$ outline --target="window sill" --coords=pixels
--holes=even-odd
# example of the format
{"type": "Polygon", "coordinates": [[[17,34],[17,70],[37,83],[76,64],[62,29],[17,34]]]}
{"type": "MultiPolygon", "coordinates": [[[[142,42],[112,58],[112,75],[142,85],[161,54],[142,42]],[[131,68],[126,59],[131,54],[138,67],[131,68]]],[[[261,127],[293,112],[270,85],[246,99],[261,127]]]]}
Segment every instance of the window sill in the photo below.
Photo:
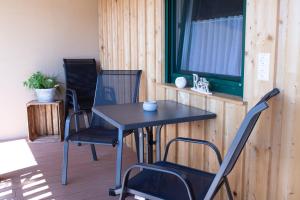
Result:
{"type": "Polygon", "coordinates": [[[184,88],[182,89],[178,88],[173,84],[169,84],[163,83],[165,84],[159,83],[156,84],[159,85],[161,87],[168,89],[168,88],[171,89],[178,91],[187,93],[195,95],[203,96],[207,98],[219,100],[226,102],[235,104],[240,105],[245,105],[248,103],[244,101],[242,101],[244,100],[240,97],[235,96],[222,93],[213,92],[213,94],[211,95],[204,94],[193,91],[189,88],[184,88]]]}

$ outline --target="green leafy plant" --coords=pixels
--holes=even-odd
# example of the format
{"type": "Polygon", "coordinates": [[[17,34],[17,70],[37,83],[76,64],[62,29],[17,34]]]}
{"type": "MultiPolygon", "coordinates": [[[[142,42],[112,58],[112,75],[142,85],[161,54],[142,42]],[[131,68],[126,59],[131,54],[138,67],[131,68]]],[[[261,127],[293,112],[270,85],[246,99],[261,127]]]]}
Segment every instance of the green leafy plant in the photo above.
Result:
{"type": "Polygon", "coordinates": [[[29,88],[30,89],[46,89],[55,88],[59,87],[59,83],[58,82],[54,76],[49,76],[45,75],[38,71],[38,72],[35,73],[31,75],[28,79],[29,80],[24,81],[23,84],[24,86],[29,88]]]}

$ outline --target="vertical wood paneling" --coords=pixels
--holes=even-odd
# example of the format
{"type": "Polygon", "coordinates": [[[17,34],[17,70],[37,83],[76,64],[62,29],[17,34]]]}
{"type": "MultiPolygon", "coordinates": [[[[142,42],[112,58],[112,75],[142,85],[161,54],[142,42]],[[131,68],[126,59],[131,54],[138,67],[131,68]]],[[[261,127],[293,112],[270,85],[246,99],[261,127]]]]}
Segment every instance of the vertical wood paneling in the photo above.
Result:
{"type": "Polygon", "coordinates": [[[60,134],[59,123],[59,121],[57,120],[59,117],[60,116],[58,110],[56,109],[52,109],[53,125],[53,134],[55,135],[60,134]]]}
{"type": "MultiPolygon", "coordinates": [[[[184,165],[188,165],[190,164],[190,160],[189,157],[190,147],[189,143],[179,142],[177,146],[178,147],[177,152],[177,162],[184,165]]],[[[181,123],[179,124],[178,125],[178,134],[177,132],[178,137],[182,137],[189,138],[190,136],[190,123],[181,123]]],[[[183,104],[188,105],[190,104],[190,96],[188,93],[182,92],[178,92],[177,102],[178,100],[178,102],[183,104]]]]}
{"type": "MultiPolygon", "coordinates": [[[[279,0],[271,0],[265,1],[257,0],[255,1],[248,1],[247,5],[246,28],[246,45],[245,68],[245,84],[244,88],[245,100],[247,100],[249,104],[249,108],[265,93],[271,89],[276,85],[276,80],[275,76],[276,72],[276,56],[278,56],[277,50],[278,32],[279,0]],[[263,81],[257,80],[257,60],[259,53],[270,53],[270,63],[269,67],[270,75],[268,81],[263,81]]],[[[244,199],[269,199],[270,177],[271,174],[275,175],[274,170],[276,171],[277,166],[271,165],[272,161],[272,149],[277,148],[272,145],[272,107],[268,111],[264,112],[257,124],[255,130],[250,138],[246,149],[245,158],[245,194],[244,199]]],[[[279,158],[273,157],[275,159],[279,158]]]]}
{"type": "Polygon", "coordinates": [[[137,12],[138,7],[137,2],[139,0],[130,0],[130,45],[131,51],[130,49],[131,55],[131,69],[137,69],[138,67],[138,43],[137,38],[138,34],[137,29],[138,29],[137,12]]]}
{"type": "Polygon", "coordinates": [[[107,1],[105,0],[100,0],[98,4],[99,4],[100,8],[98,9],[99,11],[99,26],[101,26],[101,31],[99,34],[103,33],[102,34],[103,41],[101,42],[101,39],[100,41],[102,44],[102,46],[100,48],[100,54],[102,55],[101,65],[102,69],[109,69],[108,56],[108,41],[107,20],[107,16],[108,18],[107,11],[107,1]]]}
{"type": "Polygon", "coordinates": [[[248,198],[253,197],[257,199],[267,199],[268,178],[269,178],[268,174],[270,173],[269,163],[270,163],[271,150],[270,141],[271,143],[270,127],[271,123],[270,119],[271,109],[270,109],[263,113],[253,133],[254,133],[250,139],[246,151],[246,164],[245,162],[246,170],[246,175],[248,182],[247,181],[248,193],[247,192],[248,198]],[[262,191],[258,193],[254,191],[262,191]],[[265,176],[265,179],[260,178],[265,176]]]}
{"type": "MultiPolygon", "coordinates": [[[[206,109],[214,113],[217,113],[217,119],[213,120],[206,121],[206,137],[205,139],[217,145],[217,146],[222,153],[223,151],[223,144],[224,124],[224,102],[217,100],[212,99],[208,99],[206,107],[206,109]]],[[[206,149],[206,153],[204,154],[208,155],[208,158],[209,162],[204,163],[206,164],[205,170],[206,169],[212,172],[216,172],[218,170],[219,166],[219,165],[214,152],[210,150],[206,149]]]]}
{"type": "Polygon", "coordinates": [[[124,17],[123,15],[124,25],[124,31],[123,35],[124,39],[124,66],[120,66],[120,68],[127,69],[131,69],[131,61],[130,63],[131,55],[131,51],[130,30],[130,0],[124,0],[123,3],[123,9],[124,17]]]}
{"type": "MultiPolygon", "coordinates": [[[[119,67],[121,68],[120,69],[130,70],[131,68],[131,42],[130,19],[130,0],[124,0],[123,2],[122,0],[123,6],[123,15],[124,31],[123,35],[121,37],[123,36],[124,52],[124,65],[119,67]]],[[[126,138],[126,143],[128,146],[132,146],[132,138],[133,137],[129,136],[127,137],[126,138]]],[[[119,4],[121,2],[120,0],[119,4]]]]}
{"type": "MultiPolygon", "coordinates": [[[[161,130],[161,157],[163,158],[165,150],[166,142],[166,128],[164,125],[161,130]]],[[[165,100],[166,98],[166,92],[165,88],[160,87],[156,87],[156,100],[165,100]]]]}
{"type": "Polygon", "coordinates": [[[245,70],[244,75],[246,80],[254,80],[252,81],[244,81],[244,99],[248,101],[250,106],[254,104],[261,96],[274,87],[274,71],[276,51],[277,27],[277,20],[278,4],[279,0],[254,0],[250,1],[247,1],[246,32],[246,43],[245,66],[245,70]],[[270,59],[269,72],[270,72],[269,81],[261,81],[257,80],[257,68],[258,54],[261,53],[269,53],[271,57],[270,59]]]}
{"type": "MultiPolygon", "coordinates": [[[[279,184],[269,184],[268,193],[268,199],[286,199],[282,196],[283,186],[287,184],[281,178],[281,174],[279,171],[280,166],[280,162],[287,162],[281,158],[280,153],[282,147],[285,139],[282,139],[282,135],[286,135],[282,131],[283,109],[283,102],[284,96],[280,94],[275,101],[276,103],[272,105],[273,118],[272,119],[272,133],[271,131],[272,138],[270,170],[270,176],[269,183],[281,183],[279,184]]],[[[277,56],[277,66],[285,66],[285,61],[287,57],[287,49],[286,42],[287,38],[288,16],[289,11],[288,8],[288,1],[280,1],[279,18],[280,23],[278,25],[278,36],[277,51],[280,50],[282,56],[277,56]]],[[[285,69],[284,67],[276,67],[276,86],[281,88],[284,84],[284,76],[283,76],[285,69]]]]}
{"type": "MultiPolygon", "coordinates": [[[[137,30],[138,26],[137,25],[137,0],[130,0],[130,14],[129,12],[130,20],[130,61],[130,69],[137,69],[138,67],[138,58],[137,49],[138,51],[137,30]]],[[[134,136],[132,135],[129,136],[130,140],[130,146],[132,146],[135,151],[136,149],[135,150],[134,136]]]]}
{"type": "MultiPolygon", "coordinates": [[[[225,111],[224,134],[223,138],[224,142],[223,155],[225,156],[226,153],[230,147],[230,146],[241,123],[245,116],[246,110],[246,106],[242,105],[237,105],[230,103],[225,103],[225,111]]],[[[233,192],[235,199],[243,199],[244,192],[243,189],[243,183],[242,185],[244,178],[244,163],[245,159],[244,155],[244,151],[243,151],[235,166],[234,170],[232,172],[229,176],[229,180],[232,192],[233,192]]],[[[223,192],[224,198],[228,196],[227,195],[224,191],[224,194],[223,192]]]]}
{"type": "Polygon", "coordinates": [[[35,115],[35,109],[31,107],[27,107],[27,115],[28,125],[28,129],[29,133],[30,133],[28,138],[32,141],[33,140],[37,137],[38,137],[37,133],[38,133],[36,129],[36,121],[34,117],[35,115]]]}
{"type": "Polygon", "coordinates": [[[117,37],[118,37],[116,41],[117,41],[117,43],[118,49],[115,50],[118,50],[118,64],[117,68],[120,69],[121,69],[125,66],[124,55],[124,20],[124,16],[123,1],[116,1],[117,5],[117,37]]]}
{"type": "Polygon", "coordinates": [[[137,54],[138,60],[138,69],[143,70],[142,77],[141,76],[140,96],[140,100],[143,101],[147,99],[147,84],[146,77],[147,79],[146,66],[146,28],[145,24],[146,20],[146,14],[145,16],[146,11],[145,9],[146,7],[145,0],[138,0],[137,4],[138,10],[138,36],[137,34],[138,42],[138,50],[137,54]]]}
{"type": "Polygon", "coordinates": [[[105,33],[104,35],[104,30],[102,29],[104,29],[103,25],[104,23],[103,19],[104,15],[102,11],[103,7],[103,0],[99,0],[98,3],[98,19],[99,27],[98,25],[99,34],[98,32],[99,42],[99,50],[100,54],[99,57],[101,61],[100,65],[101,63],[101,65],[105,64],[103,62],[105,58],[104,53],[105,55],[104,50],[104,46],[105,48],[104,41],[105,41],[104,37],[105,33]]]}
{"type": "MultiPolygon", "coordinates": [[[[166,128],[166,143],[167,143],[171,140],[177,137],[177,125],[175,124],[171,124],[173,125],[167,125],[166,128]]],[[[175,162],[177,161],[177,144],[173,144],[170,148],[168,156],[168,161],[175,162]]],[[[177,91],[175,90],[167,90],[166,93],[166,100],[177,100],[177,91]]]]}
{"type": "Polygon", "coordinates": [[[39,117],[40,115],[39,119],[40,123],[39,122],[40,126],[40,133],[43,135],[47,135],[47,130],[46,115],[46,107],[41,105],[38,105],[39,109],[38,107],[39,117]]]}
{"type": "MultiPolygon", "coordinates": [[[[299,158],[300,148],[300,135],[299,137],[300,127],[299,123],[300,121],[300,68],[300,14],[298,9],[300,5],[300,2],[296,0],[284,0],[281,5],[281,10],[285,10],[286,17],[282,17],[282,23],[283,25],[280,30],[282,37],[278,39],[285,41],[282,45],[282,49],[277,48],[279,53],[284,55],[284,59],[282,59],[283,69],[283,73],[277,75],[277,79],[280,80],[278,84],[281,88],[284,88],[283,93],[283,97],[275,101],[273,105],[279,105],[282,103],[281,143],[279,167],[279,177],[278,181],[281,183],[277,190],[277,196],[281,199],[291,199],[295,200],[300,198],[300,179],[299,181],[300,173],[300,162],[299,158]]],[[[277,121],[273,122],[277,124],[277,121]]]]}
{"type": "MultiPolygon", "coordinates": [[[[208,99],[206,107],[206,109],[212,112],[217,113],[217,118],[214,120],[209,120],[205,122],[206,124],[206,137],[205,139],[215,144],[218,148],[221,153],[223,152],[223,148],[224,140],[223,142],[224,130],[224,109],[225,103],[221,101],[212,99],[208,99]]],[[[205,156],[207,156],[206,160],[205,161],[205,169],[211,172],[217,172],[219,168],[219,164],[216,156],[214,152],[210,149],[206,148],[205,151],[205,156]]],[[[216,200],[221,199],[222,195],[220,191],[216,196],[215,198],[216,200]]]]}
{"type": "Polygon", "coordinates": [[[112,56],[111,54],[112,60],[112,65],[113,69],[118,69],[119,67],[119,52],[118,32],[118,17],[117,19],[118,14],[118,10],[117,1],[111,1],[111,26],[112,44],[112,56]]]}
{"type": "MultiPolygon", "coordinates": [[[[47,105],[46,108],[46,121],[51,121],[53,119],[52,116],[52,107],[51,105],[47,105]]],[[[51,123],[47,123],[47,134],[51,134],[54,135],[53,130],[53,124],[51,123]]]]}
{"type": "Polygon", "coordinates": [[[108,68],[112,69],[114,68],[113,63],[113,51],[114,53],[113,46],[113,40],[112,33],[114,30],[112,28],[112,22],[113,18],[112,11],[112,1],[110,0],[108,1],[106,1],[106,15],[107,37],[107,67],[110,67],[108,68]]]}
{"type": "Polygon", "coordinates": [[[155,16],[155,10],[156,12],[155,5],[155,0],[146,0],[146,41],[147,69],[147,93],[148,99],[155,99],[155,91],[156,83],[155,85],[156,71],[156,48],[155,43],[156,45],[155,38],[155,21],[156,23],[155,16]]]}
{"type": "Polygon", "coordinates": [[[156,55],[156,61],[155,65],[156,69],[155,78],[157,83],[162,83],[162,81],[164,78],[164,71],[162,66],[163,60],[162,61],[163,57],[164,54],[162,46],[164,45],[163,40],[164,33],[161,31],[163,30],[162,26],[164,26],[164,14],[163,10],[164,6],[163,5],[163,1],[159,0],[155,0],[155,42],[156,48],[157,46],[155,53],[156,51],[155,57],[156,55]]]}
{"type": "MultiPolygon", "coordinates": [[[[194,122],[189,124],[169,125],[162,130],[162,148],[170,140],[178,136],[187,136],[200,139],[207,139],[215,143],[224,155],[227,151],[247,109],[251,108],[262,95],[275,86],[281,88],[282,94],[270,103],[270,109],[262,115],[243,152],[236,166],[230,175],[229,180],[236,199],[299,199],[300,179],[294,178],[300,176],[300,165],[298,157],[300,150],[299,126],[300,100],[299,94],[300,68],[299,54],[300,49],[299,10],[300,2],[296,0],[247,0],[245,70],[244,100],[248,102],[248,106],[223,99],[198,95],[191,92],[179,90],[175,88],[158,85],[155,83],[163,83],[164,75],[164,0],[99,0],[99,41],[101,66],[106,69],[142,69],[143,73],[141,81],[140,100],[153,99],[164,99],[177,100],[185,104],[207,109],[217,114],[217,118],[206,122],[194,122]],[[270,53],[271,57],[269,69],[270,73],[269,81],[257,81],[257,58],[259,53],[270,53]]],[[[213,153],[202,147],[194,145],[185,146],[180,144],[171,148],[169,160],[174,162],[178,161],[196,168],[203,168],[214,171],[218,169],[218,164],[213,153]]],[[[133,146],[133,138],[126,139],[128,145],[133,146]]],[[[226,199],[224,191],[216,197],[226,199]]]]}
{"type": "MultiPolygon", "coordinates": [[[[205,157],[204,152],[204,148],[206,148],[202,145],[193,144],[191,145],[190,146],[190,155],[189,153],[190,159],[190,166],[197,169],[204,169],[205,157]]],[[[206,130],[205,129],[205,122],[203,121],[197,121],[191,123],[190,133],[190,137],[195,139],[199,139],[201,140],[205,139],[206,130]]],[[[190,98],[190,105],[196,107],[203,109],[206,109],[206,98],[202,96],[195,95],[191,95],[190,98]]]]}

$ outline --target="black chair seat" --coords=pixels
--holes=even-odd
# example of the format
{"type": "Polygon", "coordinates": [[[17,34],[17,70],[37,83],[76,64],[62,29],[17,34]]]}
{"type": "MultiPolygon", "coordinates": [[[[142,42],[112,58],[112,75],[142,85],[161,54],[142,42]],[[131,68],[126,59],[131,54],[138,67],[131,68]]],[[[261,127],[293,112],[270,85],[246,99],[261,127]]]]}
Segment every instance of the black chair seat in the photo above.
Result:
{"type": "MultiPolygon", "coordinates": [[[[117,144],[118,138],[118,129],[106,129],[103,127],[95,127],[91,128],[83,129],[77,132],[73,131],[71,133],[68,137],[67,140],[74,142],[88,143],[99,144],[110,144],[114,146],[117,144]]],[[[128,131],[124,133],[124,137],[132,133],[132,131],[128,131]]]]}
{"type": "MultiPolygon", "coordinates": [[[[170,200],[189,200],[188,195],[186,190],[182,182],[176,177],[172,175],[144,169],[144,170],[139,173],[133,177],[128,181],[128,188],[147,194],[163,199],[170,200]]],[[[209,188],[215,176],[215,174],[210,173],[190,168],[180,165],[168,162],[158,162],[154,165],[162,166],[170,169],[174,169],[184,174],[189,181],[191,185],[192,191],[194,195],[196,200],[203,199],[209,188]]]]}

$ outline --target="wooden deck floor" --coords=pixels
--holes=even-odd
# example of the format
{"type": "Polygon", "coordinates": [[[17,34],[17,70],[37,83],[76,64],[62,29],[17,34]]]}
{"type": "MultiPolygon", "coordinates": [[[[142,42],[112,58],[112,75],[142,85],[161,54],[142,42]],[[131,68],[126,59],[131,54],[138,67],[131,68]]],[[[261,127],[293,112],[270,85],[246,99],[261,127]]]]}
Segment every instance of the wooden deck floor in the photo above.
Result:
{"type": "MultiPolygon", "coordinates": [[[[6,165],[6,169],[13,169],[15,168],[14,163],[19,166],[23,162],[29,167],[17,169],[11,172],[0,174],[1,179],[0,186],[0,199],[15,199],[19,200],[24,199],[31,200],[44,199],[67,200],[78,200],[91,199],[108,200],[119,199],[116,197],[108,197],[108,190],[114,183],[116,150],[109,146],[104,146],[100,145],[96,146],[99,160],[95,162],[91,158],[90,148],[87,144],[80,147],[73,145],[70,146],[69,163],[69,184],[66,186],[61,185],[60,180],[62,153],[62,143],[27,143],[25,140],[17,141],[23,145],[11,143],[11,147],[9,142],[5,144],[5,152],[1,146],[5,143],[0,143],[0,167],[6,165]],[[26,154],[32,154],[33,162],[32,166],[25,160],[31,156],[26,154]],[[1,155],[10,155],[5,158],[1,160],[1,155]],[[15,148],[14,145],[19,147],[25,146],[21,148],[15,148]],[[8,168],[7,165],[12,165],[8,168]],[[28,150],[21,150],[25,148],[28,150]]],[[[126,147],[124,149],[123,163],[124,169],[136,162],[136,154],[126,147]]]]}

